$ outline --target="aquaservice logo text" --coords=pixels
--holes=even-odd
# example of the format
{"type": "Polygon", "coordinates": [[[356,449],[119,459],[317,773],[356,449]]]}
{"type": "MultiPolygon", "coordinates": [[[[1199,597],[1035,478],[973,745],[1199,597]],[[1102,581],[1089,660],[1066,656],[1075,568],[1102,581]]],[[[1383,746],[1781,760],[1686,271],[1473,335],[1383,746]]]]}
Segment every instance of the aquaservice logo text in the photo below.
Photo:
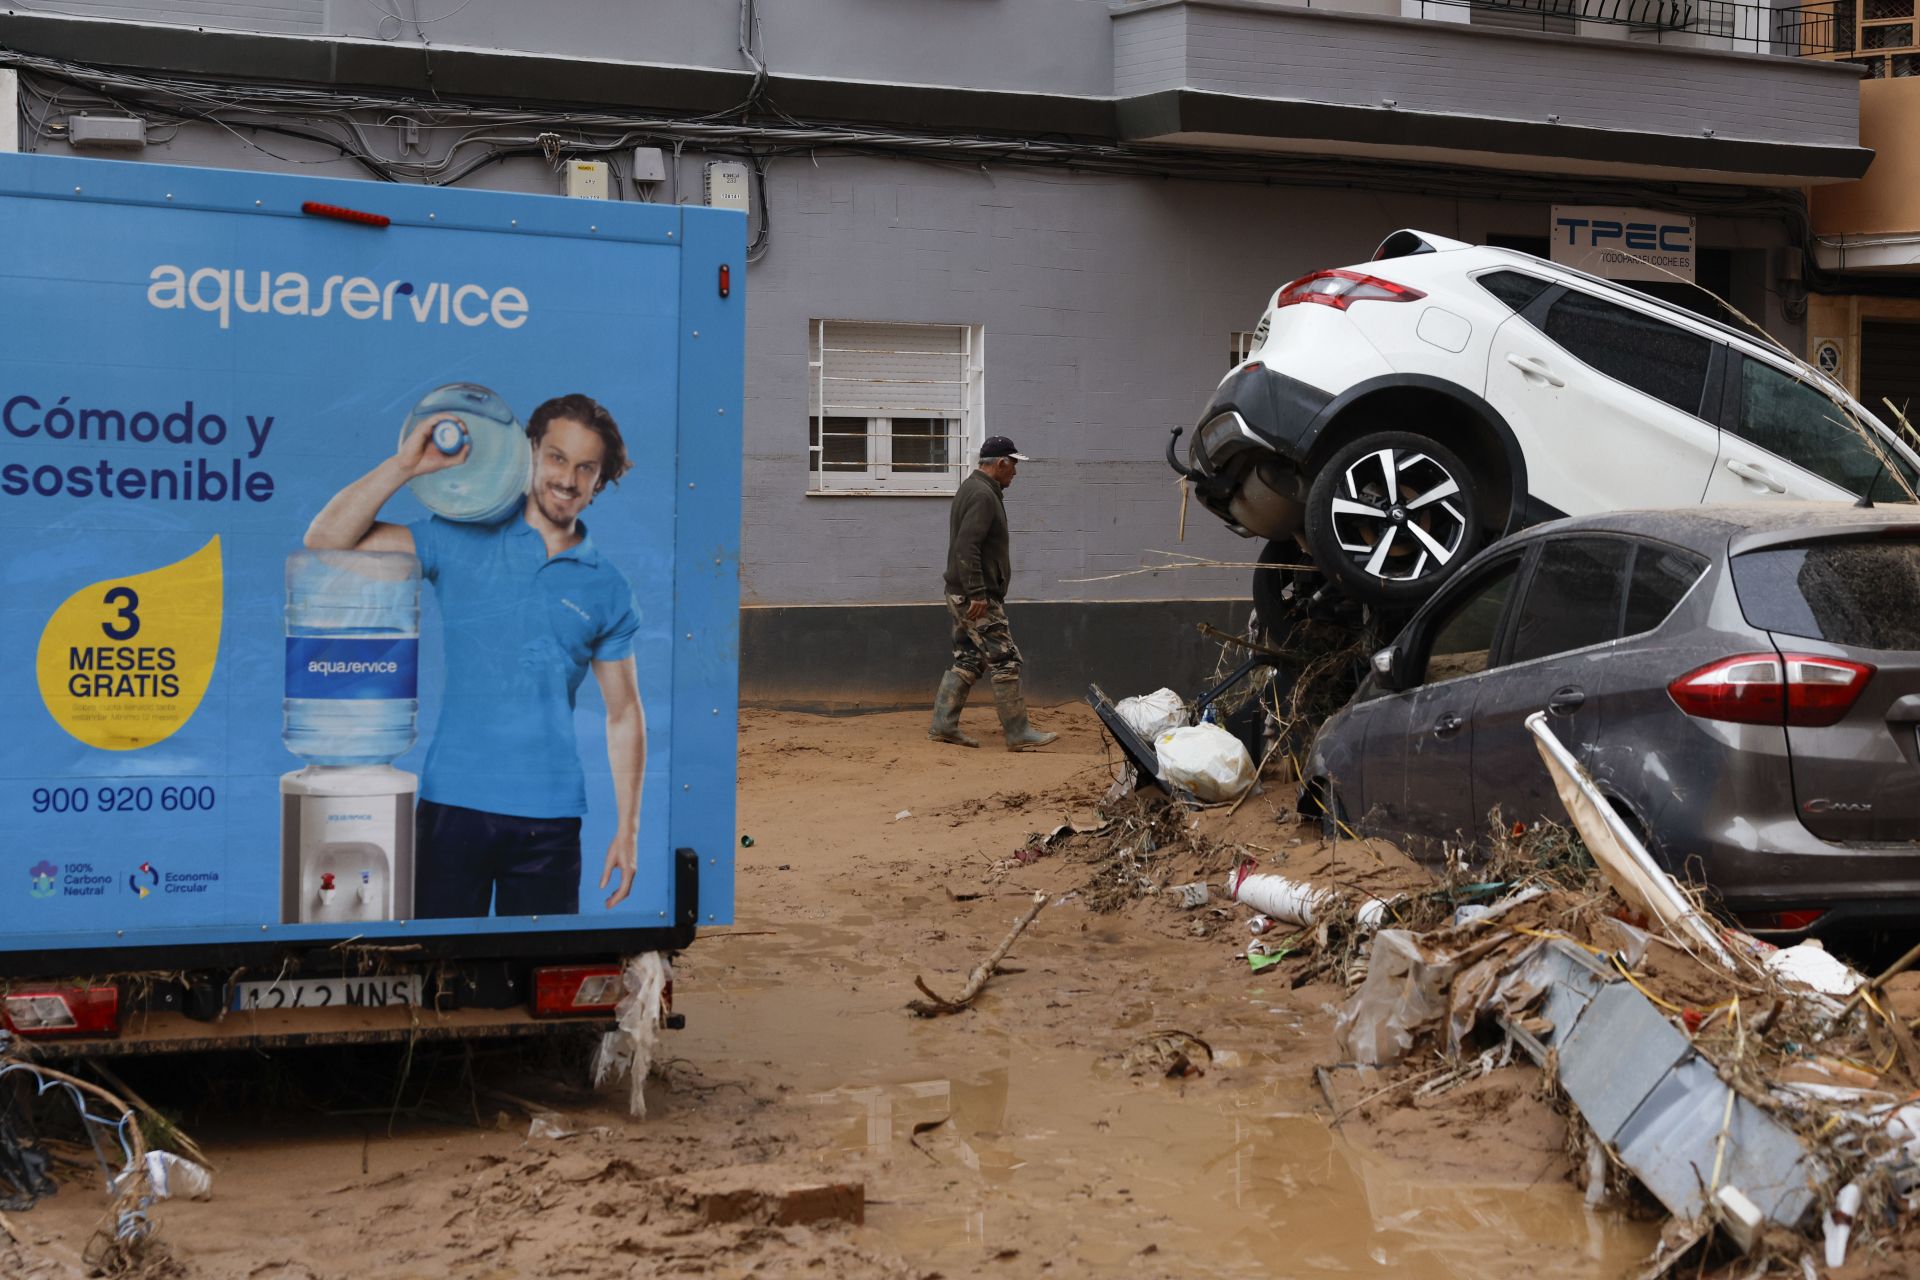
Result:
{"type": "Polygon", "coordinates": [[[303,272],[211,267],[188,268],[164,263],[151,269],[146,301],[157,309],[201,312],[218,317],[218,328],[229,329],[237,316],[268,315],[315,318],[336,314],[351,320],[451,325],[477,328],[491,324],[510,331],[522,327],[530,315],[526,293],[513,285],[493,287],[471,282],[432,281],[422,284],[401,280],[378,282],[367,276],[328,275],[317,283],[303,272]]]}

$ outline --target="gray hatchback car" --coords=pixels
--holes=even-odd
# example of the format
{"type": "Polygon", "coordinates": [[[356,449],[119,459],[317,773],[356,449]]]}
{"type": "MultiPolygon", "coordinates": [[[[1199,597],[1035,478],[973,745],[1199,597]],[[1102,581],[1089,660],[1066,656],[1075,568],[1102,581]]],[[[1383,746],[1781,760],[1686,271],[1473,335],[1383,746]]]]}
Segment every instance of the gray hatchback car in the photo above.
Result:
{"type": "Polygon", "coordinates": [[[1426,603],[1385,651],[1351,702],[1322,727],[1311,750],[1303,801],[1431,859],[1482,836],[1496,807],[1503,823],[1567,819],[1523,720],[1541,709],[1619,811],[1674,873],[1707,885],[1745,927],[1779,939],[1858,925],[1920,925],[1920,511],[1910,505],[1864,509],[1829,503],[1777,503],[1604,514],[1541,525],[1492,546],[1426,603]]]}

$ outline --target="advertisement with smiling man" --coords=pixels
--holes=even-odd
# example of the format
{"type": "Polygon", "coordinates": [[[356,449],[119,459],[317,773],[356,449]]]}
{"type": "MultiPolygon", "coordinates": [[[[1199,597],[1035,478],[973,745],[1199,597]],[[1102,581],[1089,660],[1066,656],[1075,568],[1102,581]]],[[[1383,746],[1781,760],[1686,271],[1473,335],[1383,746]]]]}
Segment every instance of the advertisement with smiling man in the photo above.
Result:
{"type": "Polygon", "coordinates": [[[0,154],[0,268],[18,305],[0,324],[0,722],[0,812],[18,836],[0,883],[0,963],[8,954],[86,952],[110,967],[136,948],[213,947],[272,976],[282,947],[402,943],[434,955],[523,956],[659,948],[730,916],[743,300],[713,286],[744,266],[738,213],[0,154]]]}

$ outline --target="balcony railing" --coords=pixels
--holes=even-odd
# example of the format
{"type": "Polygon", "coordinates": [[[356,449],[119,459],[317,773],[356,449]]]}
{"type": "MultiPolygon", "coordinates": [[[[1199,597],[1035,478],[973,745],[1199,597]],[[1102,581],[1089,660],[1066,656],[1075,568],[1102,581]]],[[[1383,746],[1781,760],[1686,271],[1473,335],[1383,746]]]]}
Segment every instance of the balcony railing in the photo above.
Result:
{"type": "MultiPolygon", "coordinates": [[[[1513,29],[1536,30],[1786,56],[1842,55],[1852,51],[1853,21],[1839,14],[1861,0],[1829,0],[1788,8],[1726,0],[1420,0],[1421,17],[1513,29]]],[[[1868,4],[1905,4],[1910,14],[1914,0],[1863,0],[1868,4]]]]}

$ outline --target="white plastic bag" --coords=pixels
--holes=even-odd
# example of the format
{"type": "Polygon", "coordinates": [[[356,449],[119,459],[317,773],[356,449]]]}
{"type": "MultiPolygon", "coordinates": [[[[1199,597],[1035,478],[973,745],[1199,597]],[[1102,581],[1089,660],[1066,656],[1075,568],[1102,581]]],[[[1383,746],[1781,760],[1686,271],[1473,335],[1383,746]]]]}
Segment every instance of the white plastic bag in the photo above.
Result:
{"type": "Polygon", "coordinates": [[[1183,787],[1204,803],[1234,799],[1255,783],[1255,766],[1242,742],[1218,725],[1203,724],[1167,730],[1154,740],[1161,776],[1170,786],[1183,787]]]}
{"type": "Polygon", "coordinates": [[[1371,1065],[1388,1065],[1403,1059],[1419,1031],[1437,1022],[1448,1009],[1447,992],[1458,968],[1451,956],[1428,951],[1411,932],[1389,929],[1377,933],[1372,944],[1366,979],[1337,1016],[1335,1027],[1336,1044],[1349,1060],[1371,1065]]]}
{"type": "MultiPolygon", "coordinates": [[[[170,1152],[150,1151],[145,1154],[144,1164],[152,1194],[158,1198],[188,1198],[204,1201],[211,1196],[212,1174],[201,1165],[170,1152]]],[[[118,1193],[120,1183],[117,1179],[113,1189],[118,1193]]]]}
{"type": "Polygon", "coordinates": [[[629,1108],[632,1116],[644,1118],[646,1114],[644,1087],[659,1033],[665,995],[673,977],[670,962],[665,952],[647,952],[627,958],[622,975],[624,992],[615,1009],[617,1028],[604,1034],[595,1053],[590,1072],[594,1088],[625,1075],[629,1082],[629,1108]]]}
{"type": "Polygon", "coordinates": [[[1166,687],[1151,694],[1134,696],[1123,699],[1115,705],[1115,713],[1145,742],[1154,742],[1166,731],[1188,724],[1185,703],[1177,693],[1166,687]]]}

